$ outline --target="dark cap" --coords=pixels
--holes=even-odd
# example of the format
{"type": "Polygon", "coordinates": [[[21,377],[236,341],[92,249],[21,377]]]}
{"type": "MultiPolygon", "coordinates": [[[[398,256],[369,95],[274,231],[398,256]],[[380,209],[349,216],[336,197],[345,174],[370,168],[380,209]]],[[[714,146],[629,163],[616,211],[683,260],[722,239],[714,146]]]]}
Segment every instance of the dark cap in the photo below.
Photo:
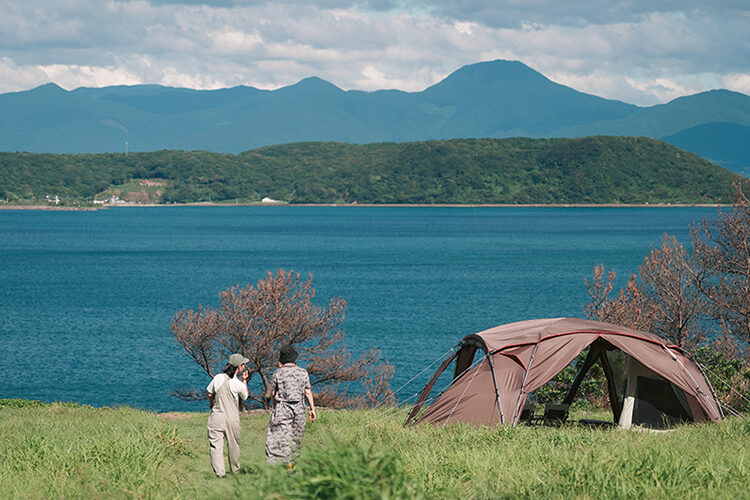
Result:
{"type": "Polygon", "coordinates": [[[280,347],[280,353],[279,362],[283,364],[295,362],[298,356],[297,352],[292,345],[288,344],[280,347]]]}

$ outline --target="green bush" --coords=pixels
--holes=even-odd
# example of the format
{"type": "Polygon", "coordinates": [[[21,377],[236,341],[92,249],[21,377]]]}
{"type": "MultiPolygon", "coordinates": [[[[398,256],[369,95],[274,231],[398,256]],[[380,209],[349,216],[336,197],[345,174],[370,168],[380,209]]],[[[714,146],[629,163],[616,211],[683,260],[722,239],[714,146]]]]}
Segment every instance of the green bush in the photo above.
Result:
{"type": "Polygon", "coordinates": [[[0,399],[0,408],[18,408],[39,407],[46,406],[45,402],[38,400],[14,399],[0,399]]]}
{"type": "Polygon", "coordinates": [[[750,412],[750,366],[742,359],[728,357],[712,347],[705,346],[695,350],[692,354],[694,359],[701,365],[719,400],[731,410],[738,412],[750,412]]]}
{"type": "Polygon", "coordinates": [[[320,499],[346,499],[355,500],[364,499],[399,498],[408,499],[422,497],[415,485],[413,480],[405,470],[398,456],[373,442],[364,440],[352,441],[342,440],[327,436],[325,445],[307,450],[296,462],[293,469],[289,470],[282,465],[271,468],[265,476],[266,483],[262,488],[265,497],[320,499]]]}

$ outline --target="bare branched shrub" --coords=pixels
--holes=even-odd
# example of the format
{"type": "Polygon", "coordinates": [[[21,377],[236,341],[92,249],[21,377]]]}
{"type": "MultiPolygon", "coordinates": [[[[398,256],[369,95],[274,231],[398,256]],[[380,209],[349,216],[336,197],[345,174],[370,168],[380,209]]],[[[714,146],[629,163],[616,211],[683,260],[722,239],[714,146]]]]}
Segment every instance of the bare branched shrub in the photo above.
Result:
{"type": "Polygon", "coordinates": [[[587,318],[621,325],[637,329],[650,329],[653,318],[653,308],[648,305],[642,292],[638,285],[636,276],[632,275],[624,288],[620,290],[614,299],[608,298],[612,290],[616,274],[613,270],[608,273],[606,281],[604,281],[604,267],[601,265],[594,268],[595,277],[591,282],[584,280],[592,301],[584,307],[584,312],[587,318]]]}
{"type": "Polygon", "coordinates": [[[639,268],[636,282],[646,307],[650,307],[650,331],[680,347],[692,348],[701,343],[706,336],[702,317],[705,313],[707,305],[707,298],[699,292],[696,280],[696,263],[674,236],[664,235],[661,248],[653,249],[639,268]]]}
{"type": "MultiPolygon", "coordinates": [[[[220,306],[217,310],[201,307],[197,311],[181,309],[172,319],[171,332],[187,353],[209,376],[213,376],[223,368],[223,364],[231,353],[240,353],[250,360],[247,365],[252,381],[255,376],[261,381],[251,386],[249,399],[264,407],[269,407],[269,386],[271,373],[277,368],[279,346],[287,343],[295,345],[310,374],[311,382],[319,404],[339,407],[364,404],[364,396],[348,396],[346,388],[348,382],[364,381],[366,394],[374,380],[383,384],[381,398],[393,397],[388,386],[390,376],[386,381],[382,375],[383,366],[377,364],[381,353],[374,348],[353,362],[350,354],[341,343],[345,333],[339,328],[343,320],[346,303],[342,298],[331,298],[326,308],[313,304],[315,294],[311,276],[301,282],[299,273],[281,270],[274,274],[270,272],[254,286],[235,286],[220,293],[220,306]]],[[[202,392],[177,387],[172,392],[175,396],[190,400],[201,398],[202,392]]]]}
{"type": "Polygon", "coordinates": [[[584,278],[584,282],[591,300],[584,306],[584,313],[587,318],[605,322],[613,322],[610,318],[611,311],[610,310],[612,302],[608,298],[613,289],[613,283],[616,277],[615,270],[610,270],[605,280],[604,263],[594,267],[594,277],[590,282],[588,278],[584,278]]]}
{"type": "Polygon", "coordinates": [[[750,217],[746,198],[741,197],[731,213],[721,214],[719,220],[704,220],[693,233],[694,251],[689,254],[674,236],[664,235],[661,247],[653,248],[616,298],[610,299],[616,272],[610,271],[605,280],[603,265],[595,267],[593,280],[584,280],[591,300],[583,307],[587,317],[652,332],[681,347],[692,348],[705,344],[708,338],[719,346],[732,346],[735,354],[742,351],[741,344],[747,344],[750,316],[750,244],[747,239],[750,235],[750,217]]]}
{"type": "Polygon", "coordinates": [[[692,237],[695,257],[699,264],[698,285],[701,291],[708,299],[707,314],[719,324],[723,334],[735,337],[743,341],[746,347],[750,339],[750,203],[739,182],[735,186],[735,202],[731,210],[719,211],[717,219],[706,219],[693,230],[692,237]]]}

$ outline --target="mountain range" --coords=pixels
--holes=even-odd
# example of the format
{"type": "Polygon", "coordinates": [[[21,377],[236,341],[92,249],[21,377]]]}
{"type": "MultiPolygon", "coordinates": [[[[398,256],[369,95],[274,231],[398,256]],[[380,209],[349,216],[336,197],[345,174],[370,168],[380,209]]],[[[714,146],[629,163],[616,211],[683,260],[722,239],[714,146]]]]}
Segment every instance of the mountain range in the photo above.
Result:
{"type": "Polygon", "coordinates": [[[333,141],[359,144],[459,138],[554,137],[583,137],[595,135],[642,136],[663,140],[743,175],[750,173],[750,96],[726,90],[714,90],[680,98],[665,104],[643,107],[590,95],[554,82],[520,62],[498,60],[464,66],[436,84],[420,92],[343,90],[315,76],[276,90],[262,90],[245,86],[215,90],[196,90],[155,85],[115,86],[67,91],[52,83],[30,90],[0,94],[0,150],[57,153],[92,153],[178,149],[236,153],[264,146],[306,141],[333,141]]]}

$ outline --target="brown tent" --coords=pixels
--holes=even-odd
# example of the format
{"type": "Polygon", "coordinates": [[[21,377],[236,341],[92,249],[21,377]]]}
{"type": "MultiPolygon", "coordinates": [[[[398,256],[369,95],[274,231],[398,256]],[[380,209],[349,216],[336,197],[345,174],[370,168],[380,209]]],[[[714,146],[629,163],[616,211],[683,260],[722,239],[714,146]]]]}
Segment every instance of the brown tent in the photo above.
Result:
{"type": "Polygon", "coordinates": [[[680,421],[719,421],[724,416],[710,386],[699,367],[679,347],[670,345],[655,335],[610,324],[574,318],[557,318],[524,321],[499,326],[465,337],[454,352],[440,366],[422,391],[404,425],[424,422],[445,423],[462,421],[480,425],[515,425],[522,417],[528,396],[550,381],[588,347],[588,353],[560,407],[565,408],[572,402],[586,373],[599,360],[606,377],[614,421],[627,428],[634,423],[657,427],[680,421]],[[436,381],[451,364],[455,364],[452,381],[430,405],[426,403],[436,381]],[[610,358],[616,353],[621,353],[617,367],[621,375],[617,381],[610,358]]]}

